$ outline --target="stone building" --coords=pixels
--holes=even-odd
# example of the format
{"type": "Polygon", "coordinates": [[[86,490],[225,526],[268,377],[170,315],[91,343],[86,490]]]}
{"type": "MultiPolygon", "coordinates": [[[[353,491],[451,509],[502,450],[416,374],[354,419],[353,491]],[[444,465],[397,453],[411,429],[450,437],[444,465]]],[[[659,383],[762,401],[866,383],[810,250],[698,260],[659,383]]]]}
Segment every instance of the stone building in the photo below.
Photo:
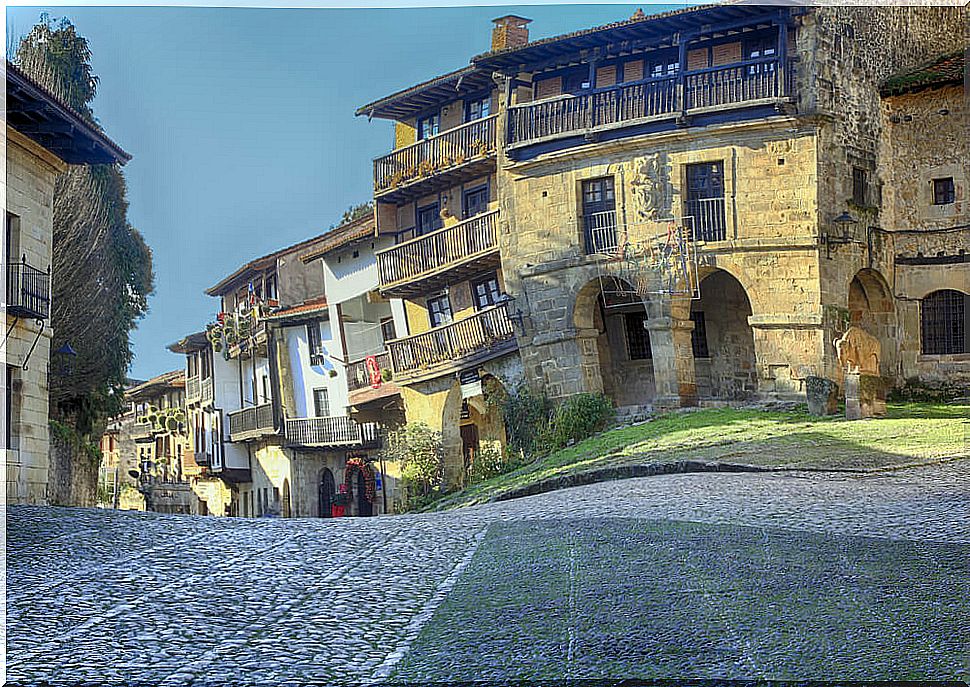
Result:
{"type": "Polygon", "coordinates": [[[206,514],[208,509],[194,489],[203,474],[194,458],[186,421],[185,404],[185,378],[183,370],[175,370],[133,385],[125,391],[126,412],[112,422],[101,441],[102,462],[98,480],[108,488],[102,491],[110,494],[111,500],[106,505],[116,508],[167,513],[206,514]]]}
{"type": "MultiPolygon", "coordinates": [[[[957,264],[965,206],[959,197],[967,155],[937,128],[933,146],[917,143],[920,129],[890,112],[903,93],[879,88],[894,74],[967,46],[968,9],[952,7],[781,7],[731,3],[648,15],[529,43],[528,20],[511,16],[496,20],[491,51],[472,58],[471,65],[362,107],[357,114],[395,120],[395,151],[374,161],[377,233],[394,235],[400,243],[382,258],[381,289],[407,299],[410,337],[390,344],[396,382],[402,385],[409,420],[426,418],[453,435],[454,418],[440,401],[458,373],[494,362],[520,358],[524,377],[557,400],[582,391],[607,392],[619,406],[674,407],[758,398],[804,399],[807,376],[841,377],[833,341],[854,321],[882,341],[882,373],[897,382],[910,375],[926,381],[964,369],[957,353],[942,361],[919,351],[919,293],[900,292],[925,266],[910,263],[906,278],[896,253],[919,253],[918,246],[949,240],[939,264],[957,264]],[[497,292],[510,294],[501,342],[482,327],[469,350],[452,351],[454,325],[439,316],[442,293],[464,305],[485,268],[496,271],[497,292]],[[931,181],[953,179],[955,201],[924,212],[917,228],[887,186],[909,194],[895,146],[910,145],[931,181]],[[465,211],[460,198],[487,180],[489,224],[465,211]],[[444,226],[432,220],[447,205],[444,226]],[[448,214],[467,219],[449,225],[448,214]]],[[[944,126],[965,145],[964,110],[954,86],[944,126]]],[[[965,273],[937,268],[934,287],[965,293],[965,273]]],[[[922,95],[923,108],[942,97],[922,95]]]]}
{"type": "MultiPolygon", "coordinates": [[[[4,359],[4,442],[7,503],[46,503],[50,473],[48,368],[51,361],[50,290],[53,232],[53,200],[55,179],[70,165],[126,163],[131,157],[97,128],[8,62],[6,70],[6,139],[5,220],[3,300],[5,315],[5,332],[2,346],[4,359]]],[[[58,361],[54,360],[51,371],[56,374],[58,361]]]]}
{"type": "Polygon", "coordinates": [[[879,242],[893,303],[885,304],[895,321],[899,339],[898,368],[901,377],[930,385],[970,387],[970,184],[970,104],[967,93],[967,48],[938,57],[919,67],[893,75],[882,86],[881,134],[879,139],[878,172],[882,185],[881,227],[872,239],[879,242]]]}

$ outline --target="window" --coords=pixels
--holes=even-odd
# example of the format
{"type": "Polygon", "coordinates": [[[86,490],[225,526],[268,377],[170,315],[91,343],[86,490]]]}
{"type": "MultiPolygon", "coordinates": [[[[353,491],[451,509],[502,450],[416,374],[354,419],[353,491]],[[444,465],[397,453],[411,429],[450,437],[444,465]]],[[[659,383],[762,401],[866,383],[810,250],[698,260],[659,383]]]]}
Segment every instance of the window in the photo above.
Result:
{"type": "Polygon", "coordinates": [[[313,322],[306,325],[308,346],[311,361],[311,365],[319,365],[323,363],[324,351],[320,329],[319,322],[313,322]]]}
{"type": "Polygon", "coordinates": [[[690,313],[690,319],[694,324],[694,328],[692,332],[692,350],[694,358],[709,358],[710,356],[707,342],[704,312],[700,311],[695,311],[690,313]]]}
{"type": "Polygon", "coordinates": [[[436,327],[447,324],[452,322],[452,313],[449,299],[447,295],[443,295],[427,300],[427,306],[430,322],[432,327],[436,327]]]}
{"type": "Polygon", "coordinates": [[[722,241],[726,239],[726,231],[724,197],[724,170],[722,161],[686,165],[686,213],[691,219],[691,230],[696,239],[706,241],[722,241]]]}
{"type": "Polygon", "coordinates": [[[268,403],[271,399],[269,385],[269,376],[263,375],[261,379],[262,383],[262,403],[268,403]]]}
{"type": "Polygon", "coordinates": [[[434,113],[434,114],[418,119],[418,138],[422,140],[427,139],[436,135],[439,133],[440,121],[440,113],[434,113]]]}
{"type": "Polygon", "coordinates": [[[589,66],[570,73],[563,77],[564,92],[574,92],[591,88],[589,66]]]}
{"type": "Polygon", "coordinates": [[[952,177],[933,179],[933,191],[934,205],[945,205],[955,203],[955,192],[954,181],[952,177]]]}
{"type": "Polygon", "coordinates": [[[970,329],[967,325],[970,296],[954,290],[942,290],[931,293],[921,301],[921,335],[922,353],[932,355],[962,354],[970,352],[970,329]]]}
{"type": "MultiPolygon", "coordinates": [[[[744,55],[747,60],[759,60],[771,58],[777,56],[777,45],[776,38],[774,36],[756,39],[746,41],[744,55]]],[[[751,65],[749,68],[749,74],[774,71],[775,67],[775,62],[770,62],[762,65],[751,65]]]]}
{"type": "Polygon", "coordinates": [[[675,75],[679,70],[679,60],[675,57],[665,59],[661,59],[650,62],[649,75],[654,78],[675,75]]]}
{"type": "Polygon", "coordinates": [[[315,417],[329,417],[330,413],[329,400],[329,393],[327,388],[315,388],[313,391],[313,400],[315,417]]]}
{"type": "Polygon", "coordinates": [[[415,234],[419,236],[441,228],[442,224],[438,204],[435,203],[430,205],[418,208],[416,214],[417,224],[415,234]]]}
{"type": "Polygon", "coordinates": [[[650,344],[649,333],[646,328],[647,316],[643,311],[624,314],[628,354],[630,360],[645,360],[652,359],[652,352],[650,344]]]}
{"type": "Polygon", "coordinates": [[[490,97],[488,96],[482,98],[466,102],[465,107],[465,121],[469,122],[485,118],[490,115],[490,97]]]}
{"type": "Polygon", "coordinates": [[[614,185],[613,176],[583,181],[582,186],[582,204],[585,246],[587,254],[591,254],[610,251],[616,247],[616,223],[614,185]]]}
{"type": "Polygon", "coordinates": [[[464,216],[466,219],[488,211],[489,194],[487,184],[476,188],[465,191],[463,195],[463,202],[464,216]]]}
{"type": "Polygon", "coordinates": [[[277,277],[275,273],[267,277],[266,286],[266,298],[270,300],[278,300],[278,294],[277,277]]]}
{"type": "Polygon", "coordinates": [[[496,274],[492,273],[477,281],[472,282],[471,286],[476,309],[479,310],[496,304],[501,294],[496,274]]]}
{"type": "Polygon", "coordinates": [[[396,330],[393,318],[391,317],[381,319],[380,323],[382,339],[385,342],[396,339],[396,330]]]}
{"type": "Polygon", "coordinates": [[[867,206],[867,186],[868,174],[866,169],[854,166],[852,174],[852,202],[858,206],[867,206]]]}

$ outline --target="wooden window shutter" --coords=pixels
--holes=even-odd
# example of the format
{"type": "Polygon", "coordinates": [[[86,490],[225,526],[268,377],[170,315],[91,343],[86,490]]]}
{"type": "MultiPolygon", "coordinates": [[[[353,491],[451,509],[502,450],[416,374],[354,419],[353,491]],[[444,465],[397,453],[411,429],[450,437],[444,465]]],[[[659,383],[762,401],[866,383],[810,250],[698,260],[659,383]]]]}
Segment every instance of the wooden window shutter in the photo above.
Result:
{"type": "Polygon", "coordinates": [[[720,66],[740,62],[742,58],[742,50],[740,41],[732,43],[719,45],[713,47],[713,66],[720,66]]]}
{"type": "Polygon", "coordinates": [[[598,88],[610,87],[616,84],[616,73],[617,69],[615,65],[601,67],[596,70],[596,80],[595,87],[598,88]]]}
{"type": "Polygon", "coordinates": [[[639,81],[644,78],[644,64],[642,60],[637,60],[624,63],[623,68],[624,66],[623,72],[624,82],[630,82],[639,81]]]}
{"type": "Polygon", "coordinates": [[[707,68],[709,66],[708,57],[708,49],[705,48],[688,51],[687,56],[687,69],[690,71],[707,68]]]}
{"type": "Polygon", "coordinates": [[[536,82],[536,99],[541,99],[556,96],[562,94],[562,81],[561,77],[555,77],[553,78],[541,80],[536,82]]]}

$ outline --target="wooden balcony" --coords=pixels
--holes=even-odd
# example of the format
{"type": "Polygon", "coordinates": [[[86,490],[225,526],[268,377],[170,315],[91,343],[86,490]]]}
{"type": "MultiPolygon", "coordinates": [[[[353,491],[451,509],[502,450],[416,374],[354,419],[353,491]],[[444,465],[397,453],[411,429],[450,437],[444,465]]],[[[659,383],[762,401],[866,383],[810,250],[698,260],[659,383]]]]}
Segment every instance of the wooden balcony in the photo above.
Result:
{"type": "Polygon", "coordinates": [[[497,226],[498,210],[494,210],[407,241],[376,253],[381,291],[388,295],[396,297],[405,297],[442,286],[446,283],[459,281],[475,272],[500,264],[499,248],[497,238],[497,226]]]}
{"type": "Polygon", "coordinates": [[[202,379],[200,383],[200,403],[205,404],[213,402],[214,397],[213,380],[212,376],[207,378],[202,379]]]}
{"type": "Polygon", "coordinates": [[[228,414],[230,442],[236,442],[251,441],[267,435],[276,434],[276,429],[274,423],[272,403],[265,403],[260,405],[248,407],[228,414]]]}
{"type": "MultiPolygon", "coordinates": [[[[368,388],[372,386],[371,376],[367,364],[367,358],[364,358],[348,363],[346,370],[348,386],[348,391],[352,392],[358,390],[368,388]]],[[[376,360],[378,369],[382,371],[391,369],[391,362],[389,352],[385,351],[374,356],[376,360]]]]}
{"type": "Polygon", "coordinates": [[[454,323],[434,328],[427,332],[388,342],[394,373],[394,382],[405,383],[434,378],[502,355],[516,349],[515,335],[512,321],[507,318],[503,305],[485,308],[472,316],[454,323]]]}
{"type": "Polygon", "coordinates": [[[187,403],[193,403],[198,402],[201,398],[201,381],[199,377],[187,377],[185,389],[187,403]]]}
{"type": "Polygon", "coordinates": [[[380,446],[380,437],[379,426],[375,423],[359,423],[348,416],[293,418],[285,420],[285,432],[287,446],[304,447],[340,448],[345,447],[375,448],[380,446]]]}
{"type": "Polygon", "coordinates": [[[578,95],[568,95],[512,107],[508,111],[508,144],[513,147],[529,145],[571,136],[594,136],[598,133],[663,120],[674,120],[689,115],[762,105],[779,104],[789,99],[791,75],[783,60],[771,58],[650,79],[630,84],[623,84],[578,95]]]}
{"type": "Polygon", "coordinates": [[[375,196],[383,201],[399,202],[446,187],[456,185],[462,181],[487,174],[495,169],[496,143],[496,122],[498,115],[491,116],[467,123],[400,149],[374,160],[374,182],[375,196]]]}
{"type": "Polygon", "coordinates": [[[6,311],[8,315],[38,320],[45,320],[49,318],[50,312],[50,271],[43,271],[31,266],[24,261],[6,264],[7,293],[6,298],[6,311]]]}

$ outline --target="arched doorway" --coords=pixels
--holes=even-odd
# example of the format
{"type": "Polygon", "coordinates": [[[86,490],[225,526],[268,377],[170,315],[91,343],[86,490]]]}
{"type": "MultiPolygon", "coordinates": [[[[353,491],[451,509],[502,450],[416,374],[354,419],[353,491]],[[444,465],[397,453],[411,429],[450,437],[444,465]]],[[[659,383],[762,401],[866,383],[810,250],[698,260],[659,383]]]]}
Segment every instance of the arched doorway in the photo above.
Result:
{"type": "Polygon", "coordinates": [[[757,391],[757,374],[754,338],[749,318],[753,314],[750,301],[742,284],[726,270],[716,269],[700,281],[700,299],[692,303],[690,316],[693,323],[692,340],[698,396],[723,400],[742,400],[752,397],[757,391]]]}
{"type": "Polygon", "coordinates": [[[364,456],[348,457],[344,482],[351,491],[350,498],[351,511],[350,516],[369,517],[373,515],[373,503],[376,496],[376,480],[372,467],[364,456]]]}
{"type": "Polygon", "coordinates": [[[282,488],[281,507],[281,516],[284,518],[292,518],[290,486],[288,479],[284,479],[282,488]]]}
{"type": "Polygon", "coordinates": [[[477,386],[473,384],[465,388],[472,392],[479,391],[462,400],[459,416],[459,426],[462,443],[463,467],[463,480],[467,484],[470,473],[483,450],[503,454],[507,441],[506,429],[503,414],[503,409],[509,395],[505,387],[499,379],[491,374],[486,373],[481,375],[477,386]]]}
{"type": "Polygon", "coordinates": [[[319,517],[324,518],[332,518],[332,509],[335,497],[335,480],[333,474],[329,468],[324,468],[321,474],[318,490],[319,512],[319,517]]]}
{"type": "Polygon", "coordinates": [[[655,385],[652,348],[648,329],[646,304],[629,283],[614,277],[597,277],[582,287],[577,294],[574,305],[573,318],[580,355],[580,363],[588,392],[601,392],[613,399],[617,406],[634,406],[651,404],[655,396],[655,385]]]}
{"type": "Polygon", "coordinates": [[[857,272],[849,283],[847,301],[849,324],[858,326],[876,338],[881,344],[880,373],[885,376],[891,375],[895,369],[895,354],[897,346],[897,320],[894,300],[887,282],[877,270],[867,268],[857,272]]]}

